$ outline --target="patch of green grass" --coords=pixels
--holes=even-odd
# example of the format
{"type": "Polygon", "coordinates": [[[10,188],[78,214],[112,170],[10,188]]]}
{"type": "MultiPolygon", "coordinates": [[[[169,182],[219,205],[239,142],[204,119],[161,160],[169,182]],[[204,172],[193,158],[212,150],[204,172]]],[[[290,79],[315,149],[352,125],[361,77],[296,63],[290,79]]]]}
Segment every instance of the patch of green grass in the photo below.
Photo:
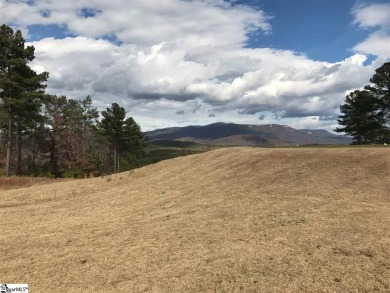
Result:
{"type": "Polygon", "coordinates": [[[145,156],[139,159],[137,163],[137,167],[140,167],[156,163],[165,160],[171,159],[176,157],[189,155],[196,154],[211,150],[217,147],[197,143],[193,142],[189,142],[169,140],[159,140],[157,141],[153,141],[149,143],[145,151],[145,156]]]}
{"type": "Polygon", "coordinates": [[[185,141],[167,140],[155,140],[157,141],[152,141],[148,143],[152,146],[162,147],[173,148],[178,148],[182,149],[187,148],[200,148],[204,145],[198,143],[185,141]]]}

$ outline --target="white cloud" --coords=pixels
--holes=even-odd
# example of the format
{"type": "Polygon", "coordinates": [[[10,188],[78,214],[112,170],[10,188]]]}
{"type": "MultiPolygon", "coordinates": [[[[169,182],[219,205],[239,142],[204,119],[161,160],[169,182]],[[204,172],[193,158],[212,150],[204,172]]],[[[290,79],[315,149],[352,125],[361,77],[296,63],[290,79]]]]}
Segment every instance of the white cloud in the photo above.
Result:
{"type": "Polygon", "coordinates": [[[63,89],[71,95],[77,93],[94,93],[111,99],[114,95],[120,98],[130,98],[138,100],[155,100],[161,98],[178,101],[185,101],[200,98],[205,102],[218,108],[221,104],[226,108],[248,109],[267,104],[266,109],[272,108],[276,111],[288,111],[290,107],[298,114],[300,108],[302,113],[323,112],[332,112],[339,100],[327,100],[330,93],[338,93],[360,86],[369,79],[373,71],[372,66],[364,66],[365,56],[355,55],[341,62],[334,63],[317,62],[291,52],[266,49],[240,49],[222,53],[216,52],[208,52],[209,61],[189,60],[184,50],[170,48],[164,44],[142,48],[131,45],[114,45],[107,41],[79,37],[59,40],[45,39],[31,43],[36,47],[37,59],[34,64],[42,66],[50,73],[49,89],[53,92],[63,89]],[[237,77],[225,80],[220,77],[228,74],[233,71],[237,77]],[[240,63],[244,55],[247,62],[240,63]],[[313,97],[317,99],[314,106],[313,97]]]}
{"type": "Polygon", "coordinates": [[[358,25],[363,28],[374,27],[390,27],[390,3],[377,3],[369,5],[362,6],[360,5],[355,7],[352,11],[354,16],[354,23],[358,25]]]}
{"type": "Polygon", "coordinates": [[[153,0],[119,0],[115,1],[101,0],[60,1],[54,0],[35,0],[33,6],[24,2],[10,3],[4,0],[0,0],[0,19],[8,23],[14,23],[23,28],[27,27],[32,24],[43,24],[66,25],[69,32],[86,37],[97,38],[109,35],[115,35],[120,41],[142,45],[154,45],[169,40],[173,43],[199,47],[206,46],[220,47],[227,45],[241,45],[246,39],[245,35],[248,31],[259,29],[268,32],[271,28],[267,16],[262,12],[242,6],[234,6],[222,0],[196,0],[192,1],[166,0],[157,2],[153,0]],[[82,11],[87,8],[95,13],[94,17],[84,17],[82,11]]]}
{"type": "Polygon", "coordinates": [[[384,33],[377,32],[372,34],[365,40],[354,47],[354,51],[364,54],[370,54],[382,57],[383,58],[390,58],[390,35],[385,33],[384,33]]]}
{"type": "Polygon", "coordinates": [[[390,58],[390,3],[383,3],[381,4],[374,4],[363,6],[358,6],[354,8],[352,12],[354,16],[354,23],[360,27],[365,29],[372,28],[376,29],[369,37],[362,42],[358,44],[353,48],[355,52],[374,55],[384,59],[390,58]]]}

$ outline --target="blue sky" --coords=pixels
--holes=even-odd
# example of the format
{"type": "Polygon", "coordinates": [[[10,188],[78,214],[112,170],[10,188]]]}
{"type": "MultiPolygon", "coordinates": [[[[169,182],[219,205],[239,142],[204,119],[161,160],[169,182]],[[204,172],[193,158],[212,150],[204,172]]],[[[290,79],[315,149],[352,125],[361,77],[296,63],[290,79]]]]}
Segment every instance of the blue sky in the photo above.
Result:
{"type": "Polygon", "coordinates": [[[269,20],[272,26],[272,34],[266,34],[258,33],[253,35],[249,40],[248,47],[272,47],[280,49],[287,49],[306,54],[308,57],[317,60],[336,62],[348,58],[353,52],[352,48],[358,43],[366,38],[374,29],[372,28],[358,29],[353,24],[353,14],[351,13],[352,7],[372,3],[390,3],[386,0],[370,1],[342,0],[301,0],[297,1],[285,0],[242,0],[237,3],[253,6],[263,10],[273,18],[269,20]]]}
{"type": "Polygon", "coordinates": [[[55,0],[13,1],[0,0],[0,21],[22,30],[26,40],[36,48],[36,58],[31,66],[37,71],[47,70],[50,74],[47,92],[77,98],[91,95],[97,107],[104,108],[115,102],[121,103],[145,130],[171,126],[182,126],[190,124],[206,124],[220,121],[242,123],[271,123],[286,124],[298,128],[324,128],[329,130],[335,127],[339,107],[348,92],[366,85],[376,69],[390,58],[390,2],[383,0],[237,0],[233,1],[213,0],[110,1],[104,0],[59,1],[55,0]]]}

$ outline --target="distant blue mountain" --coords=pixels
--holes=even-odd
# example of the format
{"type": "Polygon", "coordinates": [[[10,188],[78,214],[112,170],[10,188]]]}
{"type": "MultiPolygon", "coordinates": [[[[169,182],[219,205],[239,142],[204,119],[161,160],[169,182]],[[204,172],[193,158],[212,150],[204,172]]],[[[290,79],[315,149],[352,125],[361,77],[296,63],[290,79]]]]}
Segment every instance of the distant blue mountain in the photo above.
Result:
{"type": "Polygon", "coordinates": [[[288,126],[275,124],[255,125],[246,125],[230,123],[215,123],[204,126],[192,126],[167,128],[146,132],[146,136],[152,141],[157,140],[172,140],[189,141],[208,144],[247,146],[288,145],[305,145],[338,144],[348,144],[352,141],[349,137],[333,134],[325,130],[298,130],[288,126]]]}

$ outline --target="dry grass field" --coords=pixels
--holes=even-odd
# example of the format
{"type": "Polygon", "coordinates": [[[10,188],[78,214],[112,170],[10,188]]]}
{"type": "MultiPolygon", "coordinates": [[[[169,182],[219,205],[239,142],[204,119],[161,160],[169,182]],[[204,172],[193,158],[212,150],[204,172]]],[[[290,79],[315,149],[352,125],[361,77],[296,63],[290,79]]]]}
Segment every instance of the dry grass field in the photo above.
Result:
{"type": "Polygon", "coordinates": [[[368,292],[390,292],[390,148],[313,148],[281,149],[229,148],[165,161],[129,172],[107,177],[54,183],[0,192],[0,282],[29,283],[31,292],[368,292]]]}

